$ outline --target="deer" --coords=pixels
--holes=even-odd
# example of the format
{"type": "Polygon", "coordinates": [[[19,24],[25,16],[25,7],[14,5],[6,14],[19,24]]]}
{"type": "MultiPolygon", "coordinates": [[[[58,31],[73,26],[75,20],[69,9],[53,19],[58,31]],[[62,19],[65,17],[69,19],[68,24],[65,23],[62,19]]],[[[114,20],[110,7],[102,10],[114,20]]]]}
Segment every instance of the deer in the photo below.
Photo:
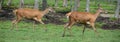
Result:
{"type": "MultiPolygon", "coordinates": [[[[28,19],[32,19],[39,22],[40,23],[44,25],[45,24],[42,20],[42,17],[50,12],[55,12],[52,7],[48,7],[50,8],[47,8],[43,11],[41,11],[37,9],[24,8],[21,8],[13,10],[13,12],[16,17],[16,19],[12,21],[12,26],[14,29],[14,26],[17,27],[17,23],[21,21],[20,20],[24,18],[28,19]]],[[[34,24],[33,23],[33,25],[34,25],[34,24]]],[[[33,26],[33,28],[34,28],[34,27],[33,26]]]]}
{"type": "Polygon", "coordinates": [[[98,33],[95,27],[95,22],[100,13],[105,12],[106,14],[105,10],[103,10],[100,6],[99,4],[98,7],[98,8],[95,14],[93,14],[89,12],[83,12],[73,11],[66,14],[66,16],[69,22],[65,24],[64,29],[62,36],[63,38],[65,35],[66,29],[68,29],[71,36],[71,26],[76,23],[80,23],[83,24],[83,28],[84,27],[82,31],[82,35],[84,35],[84,32],[87,25],[89,25],[93,28],[94,32],[98,35],[98,33]]]}

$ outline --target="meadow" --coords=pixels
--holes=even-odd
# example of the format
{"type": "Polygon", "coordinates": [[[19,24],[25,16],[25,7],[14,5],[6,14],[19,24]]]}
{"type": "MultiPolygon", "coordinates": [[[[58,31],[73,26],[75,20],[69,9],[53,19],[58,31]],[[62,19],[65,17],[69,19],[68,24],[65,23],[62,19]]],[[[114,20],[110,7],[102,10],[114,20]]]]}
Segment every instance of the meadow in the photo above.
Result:
{"type": "Polygon", "coordinates": [[[62,37],[63,27],[63,25],[57,25],[49,23],[50,24],[46,24],[46,26],[48,30],[49,31],[45,31],[42,24],[36,24],[36,27],[34,31],[33,30],[32,26],[32,22],[28,22],[22,21],[19,23],[18,24],[18,31],[15,27],[13,30],[10,30],[11,26],[11,21],[9,20],[7,21],[0,21],[0,42],[120,42],[120,30],[117,29],[113,30],[105,30],[98,27],[97,26],[97,31],[98,31],[100,36],[96,36],[93,30],[94,29],[88,28],[86,30],[84,36],[82,36],[82,31],[83,27],[82,26],[78,26],[74,25],[72,28],[72,32],[73,36],[68,36],[70,35],[68,31],[66,33],[65,37],[62,37]]]}
{"type": "MultiPolygon", "coordinates": [[[[120,42],[120,29],[106,30],[101,28],[101,26],[105,23],[97,22],[96,23],[96,28],[99,33],[100,36],[96,36],[96,35],[93,30],[92,28],[87,28],[84,34],[84,37],[82,34],[83,26],[79,26],[75,25],[72,27],[72,32],[73,36],[69,36],[70,34],[67,29],[65,36],[66,37],[62,37],[63,30],[64,28],[64,24],[58,25],[50,23],[46,24],[46,26],[48,30],[46,32],[44,29],[44,25],[40,24],[36,24],[35,30],[33,32],[32,22],[20,21],[22,22],[18,23],[18,29],[16,28],[12,29],[14,30],[10,30],[11,28],[11,22],[13,21],[9,20],[0,20],[0,42],[120,42]]],[[[91,1],[90,4],[90,11],[91,13],[95,13],[95,12],[97,8],[97,4],[99,3],[103,6],[101,7],[108,11],[108,14],[114,14],[116,8],[116,4],[115,2],[111,3],[107,2],[100,2],[96,3],[95,1],[91,1]]],[[[67,12],[71,10],[70,1],[68,3],[68,7],[62,7],[62,1],[59,1],[58,6],[59,8],[54,9],[58,12],[63,12],[61,11],[66,12],[67,10],[67,12]]],[[[85,10],[86,5],[86,1],[85,0],[81,0],[80,3],[80,8],[79,6],[78,11],[84,12],[85,10]]],[[[29,5],[33,6],[34,4],[34,0],[25,0],[25,5],[29,5]]],[[[19,1],[17,0],[13,0],[12,3],[12,5],[10,6],[17,7],[19,6],[19,1]]],[[[54,7],[54,2],[55,1],[51,0],[46,1],[48,2],[48,6],[53,7],[54,7]]],[[[39,4],[40,10],[42,6],[41,3],[42,1],[40,0],[40,6],[39,4]]],[[[7,2],[7,0],[5,0],[4,5],[5,6],[7,2]]],[[[65,22],[67,22],[67,20],[65,19],[61,19],[65,22]]],[[[109,23],[108,25],[110,25],[109,23]]]]}

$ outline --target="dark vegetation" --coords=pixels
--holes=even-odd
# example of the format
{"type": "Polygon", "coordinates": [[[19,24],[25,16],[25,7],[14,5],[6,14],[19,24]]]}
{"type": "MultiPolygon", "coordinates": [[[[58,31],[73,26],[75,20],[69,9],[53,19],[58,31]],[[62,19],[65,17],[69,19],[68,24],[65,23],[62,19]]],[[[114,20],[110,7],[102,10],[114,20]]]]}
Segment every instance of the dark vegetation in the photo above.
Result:
{"type": "Polygon", "coordinates": [[[97,22],[99,22],[106,23],[101,27],[104,29],[112,29],[110,30],[116,29],[120,29],[120,18],[118,19],[114,19],[114,20],[108,17],[98,17],[97,22]]]}

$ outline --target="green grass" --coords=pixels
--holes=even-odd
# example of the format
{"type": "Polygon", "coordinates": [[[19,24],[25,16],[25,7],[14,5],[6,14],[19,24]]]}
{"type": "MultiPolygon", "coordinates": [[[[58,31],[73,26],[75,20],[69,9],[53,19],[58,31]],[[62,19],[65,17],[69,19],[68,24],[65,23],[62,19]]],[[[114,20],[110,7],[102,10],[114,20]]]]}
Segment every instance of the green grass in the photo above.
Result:
{"type": "Polygon", "coordinates": [[[75,24],[72,28],[72,30],[73,36],[69,37],[71,36],[68,36],[67,35],[70,35],[69,34],[68,30],[66,33],[66,37],[65,35],[65,37],[61,37],[62,35],[63,29],[63,25],[48,24],[46,24],[46,25],[48,29],[47,33],[46,31],[45,33],[43,26],[44,28],[44,26],[40,24],[41,25],[37,24],[36,25],[35,31],[33,31],[32,25],[31,21],[30,23],[27,23],[23,21],[18,24],[18,28],[19,27],[17,31],[16,28],[12,30],[10,30],[11,26],[11,21],[0,21],[0,42],[120,42],[119,38],[120,40],[120,32],[119,34],[120,30],[115,29],[117,30],[104,30],[100,28],[97,28],[98,33],[99,31],[100,36],[96,36],[93,30],[88,28],[86,29],[85,34],[83,37],[84,37],[82,40],[82,26],[75,26],[75,24]]]}

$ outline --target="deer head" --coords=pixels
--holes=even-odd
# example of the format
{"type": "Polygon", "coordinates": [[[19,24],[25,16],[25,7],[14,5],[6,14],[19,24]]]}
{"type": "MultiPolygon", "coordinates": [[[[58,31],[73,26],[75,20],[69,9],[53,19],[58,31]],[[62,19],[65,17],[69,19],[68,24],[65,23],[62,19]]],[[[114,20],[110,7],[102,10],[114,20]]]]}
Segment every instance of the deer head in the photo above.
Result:
{"type": "Polygon", "coordinates": [[[46,9],[50,12],[51,12],[55,13],[54,9],[51,7],[50,7],[46,9]]]}
{"type": "Polygon", "coordinates": [[[99,4],[98,5],[98,11],[101,13],[107,13],[107,11],[100,7],[102,6],[99,4]]]}

